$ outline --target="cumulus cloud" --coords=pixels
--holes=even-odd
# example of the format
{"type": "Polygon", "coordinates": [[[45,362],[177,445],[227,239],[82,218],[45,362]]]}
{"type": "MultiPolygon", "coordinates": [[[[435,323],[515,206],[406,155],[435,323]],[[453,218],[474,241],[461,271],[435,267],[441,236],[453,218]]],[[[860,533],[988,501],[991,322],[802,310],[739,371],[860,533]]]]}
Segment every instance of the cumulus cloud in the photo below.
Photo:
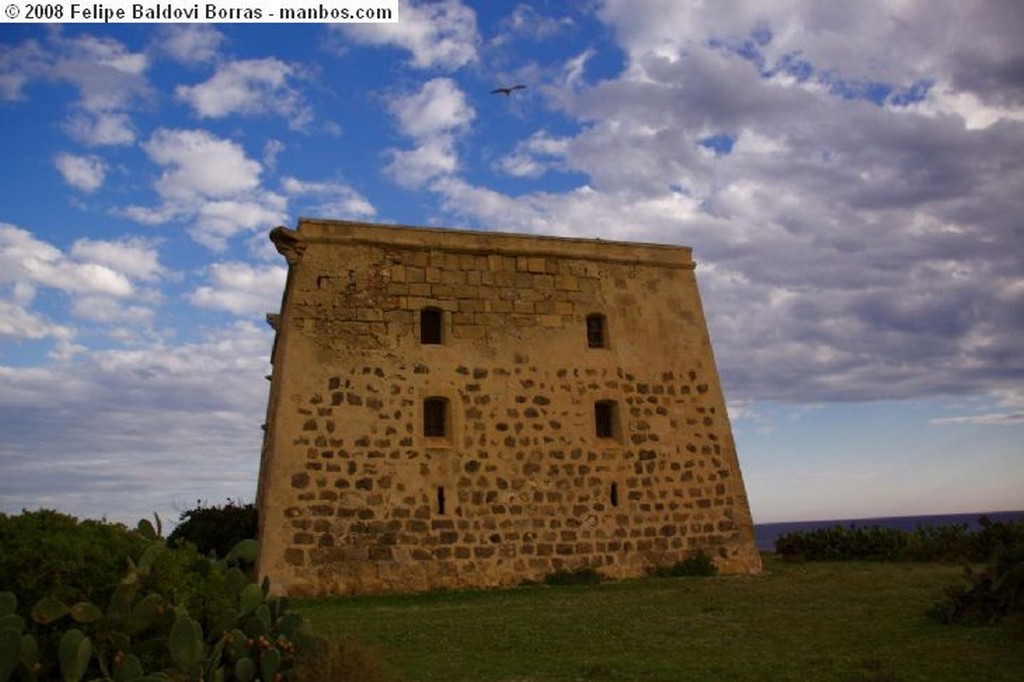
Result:
{"type": "Polygon", "coordinates": [[[496,166],[503,172],[512,176],[534,178],[543,175],[549,168],[558,167],[569,146],[569,139],[552,137],[545,131],[541,130],[531,135],[528,139],[517,144],[514,150],[501,158],[496,166]]]}
{"type": "Polygon", "coordinates": [[[516,5],[511,14],[501,21],[502,32],[491,42],[495,44],[504,44],[514,37],[520,37],[532,40],[546,40],[557,36],[573,26],[574,22],[569,16],[555,17],[543,15],[530,5],[523,3],[516,5]]]}
{"type": "Polygon", "coordinates": [[[155,245],[142,239],[130,237],[111,241],[82,239],[75,242],[66,253],[25,230],[9,224],[0,224],[0,312],[4,322],[0,324],[0,336],[26,340],[51,340],[55,343],[50,356],[56,359],[73,357],[87,349],[73,342],[80,332],[77,328],[51,320],[68,314],[80,321],[98,323],[99,329],[109,336],[123,340],[135,340],[153,335],[154,306],[162,301],[155,287],[159,281],[174,276],[159,261],[155,245]],[[36,294],[41,290],[53,290],[63,294],[67,304],[63,311],[36,294]]]}
{"type": "Polygon", "coordinates": [[[267,371],[272,332],[264,325],[240,323],[193,342],[175,346],[159,343],[133,349],[94,352],[41,367],[0,367],[0,419],[5,425],[5,436],[0,446],[0,498],[5,512],[17,512],[23,507],[57,506],[68,513],[101,516],[132,523],[157,511],[168,522],[198,500],[251,499],[255,483],[262,434],[259,421],[266,399],[265,392],[251,390],[267,371]],[[157,482],[175,480],[174,489],[157,482]],[[51,453],[43,460],[31,453],[51,453]],[[57,421],[62,429],[50,428],[57,421]]]}
{"type": "Polygon", "coordinates": [[[291,177],[285,177],[282,181],[282,190],[290,197],[309,201],[310,212],[304,214],[339,218],[352,217],[364,219],[373,217],[378,213],[368,199],[352,187],[340,182],[326,182],[304,181],[291,177]]]}
{"type": "Polygon", "coordinates": [[[78,260],[102,264],[135,279],[150,282],[169,275],[168,271],[159,261],[159,253],[155,242],[137,237],[128,237],[117,240],[94,240],[86,238],[76,240],[71,246],[70,255],[78,260]]]}
{"type": "MultiPolygon", "coordinates": [[[[984,63],[997,70],[1021,58],[1013,20],[1001,24],[1003,4],[900,3],[880,26],[861,6],[822,11],[818,3],[800,4],[801,10],[741,2],[729,13],[690,3],[636,4],[610,1],[600,10],[629,56],[621,74],[590,84],[581,69],[572,70],[575,84],[548,100],[582,124],[577,133],[550,139],[538,132],[517,143],[498,168],[521,178],[562,171],[586,178],[575,190],[507,195],[448,170],[429,183],[449,213],[473,225],[533,232],[693,245],[721,372],[731,399],[801,402],[895,398],[992,392],[1019,383],[1024,319],[1019,315],[1023,209],[1017,197],[1024,182],[1024,126],[1016,119],[1023,110],[1007,73],[975,72],[985,89],[988,116],[1000,108],[1013,112],[981,123],[950,109],[923,112],[896,96],[922,80],[956,83],[956,59],[935,48],[949,32],[945,20],[977,22],[993,29],[991,47],[960,36],[951,44],[954,54],[991,53],[984,63]]],[[[922,107],[932,92],[922,88],[916,99],[922,107]]],[[[981,88],[964,91],[981,100],[981,88]]]]}
{"type": "Polygon", "coordinates": [[[258,194],[249,194],[235,199],[205,201],[199,207],[195,215],[193,226],[189,229],[189,233],[196,241],[213,250],[219,251],[224,249],[228,240],[239,232],[253,232],[281,222],[284,218],[287,199],[275,193],[267,192],[258,194]]]}
{"type": "Polygon", "coordinates": [[[40,78],[47,73],[50,66],[50,56],[42,45],[37,40],[28,40],[18,45],[8,45],[0,53],[0,97],[5,101],[18,101],[25,97],[23,90],[24,85],[34,78],[40,78]]]}
{"type": "Polygon", "coordinates": [[[29,40],[0,52],[0,97],[10,100],[23,99],[25,84],[38,79],[69,83],[78,92],[78,99],[65,123],[65,131],[86,145],[122,145],[134,142],[135,132],[128,113],[140,102],[149,99],[151,90],[145,75],[149,65],[148,57],[143,53],[130,51],[124,44],[114,39],[83,35],[69,38],[57,29],[48,33],[45,41],[29,40]]]}
{"type": "Polygon", "coordinates": [[[156,50],[179,62],[192,65],[215,61],[219,55],[220,48],[225,39],[224,35],[210,24],[168,24],[159,26],[154,43],[156,50]]]}
{"type": "Polygon", "coordinates": [[[475,110],[467,103],[465,95],[453,80],[446,78],[436,78],[424,83],[418,91],[395,99],[390,104],[390,110],[397,120],[401,131],[406,135],[416,138],[426,138],[460,129],[469,124],[475,116],[475,110]]]}
{"type": "Polygon", "coordinates": [[[5,338],[19,340],[38,340],[52,337],[61,340],[69,340],[73,338],[76,332],[73,328],[50,321],[18,304],[14,301],[0,299],[0,338],[5,338]]]}
{"type": "Polygon", "coordinates": [[[176,97],[188,103],[200,118],[222,118],[235,114],[246,115],[272,113],[285,117],[293,127],[300,128],[308,124],[312,117],[312,113],[298,92],[288,84],[296,75],[295,68],[275,58],[264,58],[223,63],[209,80],[194,86],[179,85],[175,91],[176,97]]]}
{"type": "Polygon", "coordinates": [[[260,315],[279,307],[288,269],[280,266],[254,266],[239,262],[214,263],[209,269],[210,284],[199,287],[190,295],[190,302],[198,307],[219,310],[224,310],[236,315],[252,317],[260,315]]]}
{"type": "Polygon", "coordinates": [[[455,145],[457,136],[465,132],[475,117],[475,110],[469,105],[463,92],[450,78],[437,78],[424,83],[418,91],[392,98],[389,107],[403,133],[416,141],[417,146],[410,150],[388,149],[390,161],[384,170],[394,181],[405,187],[416,188],[437,177],[450,174],[458,170],[459,162],[455,145]]]}
{"type": "Polygon", "coordinates": [[[238,233],[258,229],[283,221],[287,200],[281,195],[260,189],[261,163],[247,157],[244,149],[237,143],[217,137],[205,130],[183,130],[157,129],[143,147],[150,159],[165,169],[153,186],[163,203],[156,206],[131,206],[122,210],[125,215],[144,224],[159,224],[174,220],[190,220],[189,233],[196,241],[213,250],[224,250],[228,240],[238,233]]]}
{"type": "Polygon", "coordinates": [[[477,60],[477,47],[480,40],[477,30],[475,12],[457,0],[445,0],[412,3],[406,0],[400,0],[399,14],[402,19],[396,23],[368,24],[336,24],[332,26],[350,40],[358,44],[395,47],[411,52],[410,64],[418,69],[441,68],[456,69],[477,60]]]}
{"type": "Polygon", "coordinates": [[[826,8],[810,0],[768,6],[755,0],[730,3],[730,12],[715,12],[702,5],[658,0],[639,13],[627,0],[610,0],[601,6],[600,15],[615,29],[624,48],[634,60],[645,55],[674,59],[705,43],[751,60],[764,73],[786,78],[790,84],[817,87],[841,96],[874,93],[899,100],[923,98],[928,112],[957,114],[971,127],[1000,118],[999,111],[1012,113],[1024,103],[1024,87],[1020,79],[1019,45],[1015,37],[1024,29],[1024,16],[1012,0],[989,2],[983,0],[893,3],[880,1],[826,8]]]}
{"type": "Polygon", "coordinates": [[[150,159],[166,169],[156,184],[156,189],[161,196],[172,199],[189,199],[197,197],[222,197],[254,189],[258,186],[261,167],[259,163],[248,158],[243,148],[235,142],[219,138],[204,130],[182,130],[158,129],[143,146],[150,159]]]}
{"type": "Polygon", "coordinates": [[[388,151],[389,162],[385,167],[385,173],[396,183],[407,188],[414,189],[422,187],[433,179],[454,173],[459,167],[458,155],[454,147],[454,141],[449,135],[426,140],[414,149],[406,150],[393,149],[388,151]]]}
{"type": "Polygon", "coordinates": [[[85,192],[93,192],[103,185],[108,165],[99,157],[94,155],[79,156],[68,153],[61,153],[56,158],[55,163],[67,184],[85,192]]]}
{"type": "Polygon", "coordinates": [[[37,239],[28,231],[6,223],[0,224],[0,284],[27,283],[33,286],[42,286],[72,293],[90,293],[124,297],[133,294],[133,284],[126,275],[100,263],[74,260],[65,256],[58,248],[37,239]]]}

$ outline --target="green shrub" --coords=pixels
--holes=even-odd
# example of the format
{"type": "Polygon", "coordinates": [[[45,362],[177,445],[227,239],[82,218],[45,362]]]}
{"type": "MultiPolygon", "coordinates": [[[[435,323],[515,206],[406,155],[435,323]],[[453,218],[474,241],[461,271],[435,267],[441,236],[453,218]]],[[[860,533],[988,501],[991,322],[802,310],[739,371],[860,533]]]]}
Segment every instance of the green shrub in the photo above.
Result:
{"type": "Polygon", "coordinates": [[[68,602],[79,601],[88,597],[104,603],[108,600],[128,565],[129,558],[140,555],[148,542],[136,531],[129,529],[122,524],[91,520],[78,521],[75,517],[46,509],[35,511],[24,511],[19,515],[0,515],[0,589],[16,593],[23,604],[33,604],[47,594],[68,602]]]}
{"type": "Polygon", "coordinates": [[[1003,543],[996,546],[990,564],[983,570],[977,571],[968,566],[963,573],[968,586],[958,585],[945,589],[945,598],[933,606],[928,615],[935,620],[945,623],[994,624],[1006,618],[1024,618],[1024,538],[1019,537],[1012,529],[995,529],[992,538],[1004,532],[1003,543]]]}
{"type": "Polygon", "coordinates": [[[907,543],[906,534],[901,531],[874,526],[870,527],[849,527],[836,526],[812,531],[790,533],[779,537],[776,541],[776,552],[787,558],[798,558],[808,560],[895,560],[900,557],[907,543]]]}
{"type": "Polygon", "coordinates": [[[980,530],[970,536],[970,553],[968,557],[969,561],[982,562],[990,561],[998,554],[1019,543],[1024,544],[1024,520],[1008,522],[993,522],[984,516],[979,519],[980,530]]]}
{"type": "Polygon", "coordinates": [[[549,574],[544,577],[544,584],[553,586],[574,585],[592,585],[600,583],[602,579],[601,574],[591,567],[582,567],[571,571],[567,569],[561,569],[549,574]]]}
{"type": "Polygon", "coordinates": [[[1024,521],[995,523],[982,516],[979,520],[980,530],[970,533],[966,525],[924,526],[910,532],[876,526],[870,527],[839,526],[783,535],[775,541],[776,552],[788,560],[831,561],[846,560],[985,562],[989,560],[998,548],[1008,546],[1016,541],[1024,541],[1024,521]]]}
{"type": "Polygon", "coordinates": [[[197,501],[196,507],[182,512],[177,526],[168,537],[168,541],[173,545],[189,542],[196,546],[201,553],[207,555],[213,552],[218,556],[223,557],[239,542],[245,539],[257,537],[257,512],[255,504],[229,500],[223,506],[203,506],[202,501],[197,501]]]}
{"type": "Polygon", "coordinates": [[[707,555],[701,550],[686,559],[666,567],[657,567],[652,571],[652,575],[659,577],[704,577],[717,575],[718,569],[711,557],[707,555]]]}
{"type": "Polygon", "coordinates": [[[289,610],[287,598],[269,596],[269,583],[251,583],[240,566],[254,561],[258,547],[254,539],[241,542],[222,559],[201,556],[193,545],[170,549],[150,522],[141,522],[137,533],[144,541],[143,551],[131,562],[106,603],[91,599],[72,602],[47,595],[35,603],[25,619],[18,611],[19,599],[11,592],[0,593],[0,682],[11,678],[22,680],[61,679],[76,682],[82,679],[147,682],[162,680],[289,680],[297,653],[311,641],[303,617],[289,610]]]}

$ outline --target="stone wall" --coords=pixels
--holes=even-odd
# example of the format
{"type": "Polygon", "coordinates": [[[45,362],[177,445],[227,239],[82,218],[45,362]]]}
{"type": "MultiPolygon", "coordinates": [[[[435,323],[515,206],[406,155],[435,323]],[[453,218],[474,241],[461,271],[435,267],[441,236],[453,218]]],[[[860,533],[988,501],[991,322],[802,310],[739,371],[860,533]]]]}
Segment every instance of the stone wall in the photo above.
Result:
{"type": "Polygon", "coordinates": [[[759,571],[749,509],[687,248],[303,220],[296,232],[279,228],[271,236],[291,265],[277,333],[259,494],[262,549],[260,569],[278,590],[300,595],[508,585],[538,579],[558,569],[589,566],[610,577],[636,576],[704,550],[727,572],[759,571]],[[421,342],[420,315],[425,308],[441,311],[441,344],[421,342]],[[428,399],[443,407],[443,434],[425,435],[424,412],[428,399]],[[602,315],[603,348],[589,347],[586,316],[602,315]],[[595,417],[595,403],[606,404],[604,417],[595,417]]]}

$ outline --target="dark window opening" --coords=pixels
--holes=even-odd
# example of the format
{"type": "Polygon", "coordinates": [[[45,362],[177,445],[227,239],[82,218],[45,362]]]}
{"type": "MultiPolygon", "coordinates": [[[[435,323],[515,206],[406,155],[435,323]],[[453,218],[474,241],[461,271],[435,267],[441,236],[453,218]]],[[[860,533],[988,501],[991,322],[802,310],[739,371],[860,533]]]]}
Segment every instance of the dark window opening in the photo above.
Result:
{"type": "Polygon", "coordinates": [[[615,438],[615,403],[611,401],[602,401],[595,403],[595,431],[598,438],[615,438]]]}
{"type": "Polygon", "coordinates": [[[618,489],[617,482],[612,482],[610,490],[610,503],[613,507],[617,507],[619,502],[618,497],[618,489]]]}
{"type": "Polygon", "coordinates": [[[445,437],[448,435],[447,412],[448,401],[444,398],[427,398],[423,404],[423,430],[424,436],[431,437],[445,437]]]}
{"type": "Polygon", "coordinates": [[[437,489],[437,513],[441,515],[445,514],[445,492],[443,486],[439,486],[437,489]]]}
{"type": "Polygon", "coordinates": [[[587,336],[588,348],[605,348],[607,340],[606,337],[606,319],[604,315],[598,314],[591,314],[586,317],[587,336]]]}
{"type": "Polygon", "coordinates": [[[420,340],[421,344],[437,345],[442,343],[442,310],[434,308],[425,308],[420,311],[420,340]]]}

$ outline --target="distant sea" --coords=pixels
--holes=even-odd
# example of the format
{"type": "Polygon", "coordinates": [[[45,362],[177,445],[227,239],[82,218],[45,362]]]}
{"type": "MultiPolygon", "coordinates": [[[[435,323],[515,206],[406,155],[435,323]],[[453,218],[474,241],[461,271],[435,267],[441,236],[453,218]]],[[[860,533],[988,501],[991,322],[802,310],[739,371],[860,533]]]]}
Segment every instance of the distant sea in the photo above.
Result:
{"type": "Polygon", "coordinates": [[[970,531],[980,528],[978,522],[982,515],[995,522],[1004,522],[1024,520],[1024,511],[1003,511],[960,514],[890,517],[859,519],[808,521],[755,524],[754,529],[756,544],[760,552],[775,552],[775,541],[779,536],[794,532],[807,531],[838,526],[847,527],[868,527],[877,526],[907,531],[913,531],[922,526],[966,525],[970,531]]]}

